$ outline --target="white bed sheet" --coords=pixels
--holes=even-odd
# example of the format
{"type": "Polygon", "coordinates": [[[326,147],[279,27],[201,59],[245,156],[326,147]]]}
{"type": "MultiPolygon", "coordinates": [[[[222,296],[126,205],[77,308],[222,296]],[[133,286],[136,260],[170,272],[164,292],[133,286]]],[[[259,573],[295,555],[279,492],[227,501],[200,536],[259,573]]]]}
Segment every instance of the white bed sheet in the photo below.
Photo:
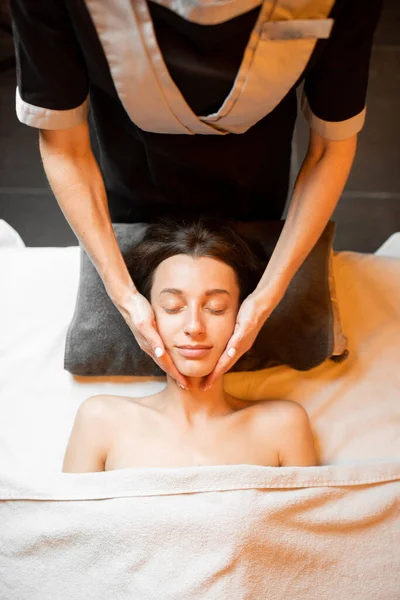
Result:
{"type": "MultiPolygon", "coordinates": [[[[391,459],[398,464],[400,456],[400,232],[391,237],[375,255],[346,252],[335,253],[334,266],[338,300],[345,333],[349,339],[350,357],[340,365],[328,360],[309,372],[299,372],[287,367],[278,367],[253,373],[234,373],[225,376],[226,391],[248,399],[288,398],[302,404],[309,414],[321,465],[376,462],[391,459]]],[[[74,310],[79,274],[79,247],[57,248],[29,248],[16,245],[0,247],[0,404],[0,464],[2,470],[18,471],[59,472],[68,438],[77,409],[85,398],[98,393],[144,396],[158,391],[164,384],[164,378],[109,377],[105,378],[74,377],[63,369],[64,344],[67,329],[74,310]]]]}

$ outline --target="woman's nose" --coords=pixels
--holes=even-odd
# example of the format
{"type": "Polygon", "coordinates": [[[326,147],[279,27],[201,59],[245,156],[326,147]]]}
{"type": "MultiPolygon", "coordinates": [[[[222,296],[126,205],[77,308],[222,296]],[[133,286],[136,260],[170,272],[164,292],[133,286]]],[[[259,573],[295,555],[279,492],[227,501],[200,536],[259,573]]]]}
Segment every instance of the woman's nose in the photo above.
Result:
{"type": "Polygon", "coordinates": [[[198,310],[194,309],[189,311],[188,310],[187,318],[185,322],[184,328],[184,332],[188,335],[193,337],[205,332],[205,328],[203,320],[198,310]]]}

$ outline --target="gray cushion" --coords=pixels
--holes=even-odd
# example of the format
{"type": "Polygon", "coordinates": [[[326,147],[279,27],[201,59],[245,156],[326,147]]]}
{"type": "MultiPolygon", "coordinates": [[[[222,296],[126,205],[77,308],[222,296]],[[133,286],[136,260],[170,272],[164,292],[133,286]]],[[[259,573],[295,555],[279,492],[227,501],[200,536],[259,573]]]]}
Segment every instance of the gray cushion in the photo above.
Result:
{"type": "MultiPolygon", "coordinates": [[[[333,309],[331,296],[333,277],[330,258],[332,251],[335,223],[330,221],[313,249],[293,278],[282,300],[264,324],[252,348],[235,363],[231,371],[250,371],[280,365],[287,365],[297,370],[305,371],[317,366],[327,359],[344,360],[348,354],[347,348],[334,357],[335,332],[340,334],[345,341],[337,314],[333,309]]],[[[75,311],[67,333],[65,352],[64,368],[75,375],[88,376],[112,375],[155,376],[165,374],[152,359],[140,349],[132,333],[123,318],[106,293],[103,282],[85,251],[81,247],[80,279],[75,311]]],[[[234,223],[235,228],[264,259],[266,267],[284,225],[282,220],[251,223],[234,223]]],[[[143,223],[123,224],[113,224],[116,237],[123,256],[143,238],[147,225],[143,223]]]]}

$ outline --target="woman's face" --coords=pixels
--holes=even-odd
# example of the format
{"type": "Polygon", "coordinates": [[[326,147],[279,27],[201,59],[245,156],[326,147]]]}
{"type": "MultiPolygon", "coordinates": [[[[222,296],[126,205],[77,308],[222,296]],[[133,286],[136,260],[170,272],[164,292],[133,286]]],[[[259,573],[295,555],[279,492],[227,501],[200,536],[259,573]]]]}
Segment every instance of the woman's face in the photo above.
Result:
{"type": "Polygon", "coordinates": [[[151,293],[151,303],[154,311],[159,332],[166,348],[178,370],[187,377],[202,377],[208,375],[215,366],[234,330],[239,301],[239,289],[234,270],[223,262],[207,257],[195,258],[185,255],[176,255],[163,261],[155,271],[151,293]]]}

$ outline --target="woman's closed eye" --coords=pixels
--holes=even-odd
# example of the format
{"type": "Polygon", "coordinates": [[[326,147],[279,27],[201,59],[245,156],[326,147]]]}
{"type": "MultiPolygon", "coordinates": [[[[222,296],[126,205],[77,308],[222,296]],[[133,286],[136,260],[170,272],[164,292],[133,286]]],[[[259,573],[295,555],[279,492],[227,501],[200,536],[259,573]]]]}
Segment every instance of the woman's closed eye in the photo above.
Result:
{"type": "MultiPolygon", "coordinates": [[[[226,310],[226,308],[209,307],[204,307],[207,311],[213,314],[218,315],[224,314],[226,310]]],[[[175,314],[179,312],[185,308],[184,306],[181,306],[177,307],[163,307],[165,311],[169,314],[175,314]]]]}

